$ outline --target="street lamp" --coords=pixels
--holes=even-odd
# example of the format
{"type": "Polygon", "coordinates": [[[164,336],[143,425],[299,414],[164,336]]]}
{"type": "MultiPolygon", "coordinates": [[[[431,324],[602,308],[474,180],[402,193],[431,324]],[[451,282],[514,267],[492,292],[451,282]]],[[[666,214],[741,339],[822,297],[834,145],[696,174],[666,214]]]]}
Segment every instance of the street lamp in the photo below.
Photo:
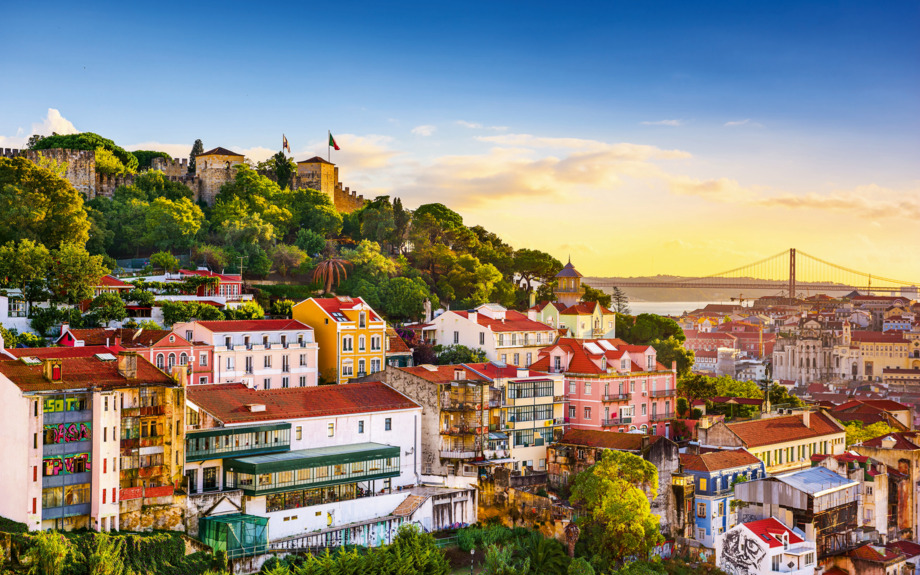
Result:
{"type": "Polygon", "coordinates": [[[471,548],[470,552],[471,556],[471,565],[470,574],[473,575],[474,562],[475,550],[474,548],[471,548]]]}

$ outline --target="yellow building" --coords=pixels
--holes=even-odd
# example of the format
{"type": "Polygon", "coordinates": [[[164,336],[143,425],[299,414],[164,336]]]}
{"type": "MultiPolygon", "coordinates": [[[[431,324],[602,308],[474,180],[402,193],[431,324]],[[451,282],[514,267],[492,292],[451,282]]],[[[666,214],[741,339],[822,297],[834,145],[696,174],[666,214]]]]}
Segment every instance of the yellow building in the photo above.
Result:
{"type": "Polygon", "coordinates": [[[293,306],[293,318],[313,328],[319,348],[319,373],[322,380],[343,383],[350,379],[381,371],[385,362],[386,322],[360,297],[337,296],[329,298],[311,298],[293,306]]]}

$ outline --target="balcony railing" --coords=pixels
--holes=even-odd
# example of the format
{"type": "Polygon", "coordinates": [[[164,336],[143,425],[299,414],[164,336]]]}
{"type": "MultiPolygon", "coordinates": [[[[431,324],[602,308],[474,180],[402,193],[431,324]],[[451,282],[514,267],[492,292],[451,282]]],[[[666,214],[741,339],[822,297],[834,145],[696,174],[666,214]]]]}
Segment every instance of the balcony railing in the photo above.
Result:
{"type": "Polygon", "coordinates": [[[673,411],[668,411],[663,413],[653,413],[650,417],[650,421],[654,422],[668,420],[673,419],[675,415],[673,411]]]}
{"type": "Polygon", "coordinates": [[[632,421],[632,417],[619,417],[621,418],[602,419],[602,426],[614,426],[626,424],[630,424],[632,421]]]}
{"type": "Polygon", "coordinates": [[[476,457],[476,451],[457,451],[443,450],[439,452],[441,458],[450,459],[472,459],[476,457]]]}
{"type": "Polygon", "coordinates": [[[604,401],[625,401],[629,400],[630,394],[624,393],[617,393],[615,394],[604,394],[604,401]]]}
{"type": "Polygon", "coordinates": [[[564,395],[553,396],[553,402],[556,403],[560,403],[564,402],[564,395]]]}
{"type": "Polygon", "coordinates": [[[676,391],[675,389],[667,389],[665,390],[655,390],[651,391],[649,395],[652,397],[666,397],[675,395],[676,391]]]}

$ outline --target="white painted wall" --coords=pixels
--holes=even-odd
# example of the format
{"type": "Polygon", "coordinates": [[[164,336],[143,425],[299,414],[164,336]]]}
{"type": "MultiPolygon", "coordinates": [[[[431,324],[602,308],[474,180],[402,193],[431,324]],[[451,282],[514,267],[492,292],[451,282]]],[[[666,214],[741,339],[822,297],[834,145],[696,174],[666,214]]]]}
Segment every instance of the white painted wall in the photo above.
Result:
{"type": "Polygon", "coordinates": [[[37,418],[33,401],[24,397],[18,387],[6,377],[0,374],[0,435],[4,439],[0,444],[0,457],[4,463],[0,467],[0,483],[4,492],[0,498],[0,515],[19,522],[26,523],[30,529],[39,529],[41,524],[41,458],[42,450],[41,437],[38,437],[37,449],[35,449],[35,435],[41,426],[42,414],[42,407],[39,401],[37,418]],[[33,498],[36,499],[36,515],[31,514],[33,498]],[[37,468],[37,481],[33,481],[33,467],[37,468]]]}
{"type": "Polygon", "coordinates": [[[121,415],[119,394],[114,392],[98,393],[92,393],[92,419],[93,425],[91,459],[91,491],[92,495],[91,512],[91,524],[93,529],[109,531],[118,528],[119,520],[119,508],[118,501],[120,484],[118,471],[120,448],[120,423],[121,415]],[[103,504],[103,491],[105,491],[105,503],[103,504]]]}

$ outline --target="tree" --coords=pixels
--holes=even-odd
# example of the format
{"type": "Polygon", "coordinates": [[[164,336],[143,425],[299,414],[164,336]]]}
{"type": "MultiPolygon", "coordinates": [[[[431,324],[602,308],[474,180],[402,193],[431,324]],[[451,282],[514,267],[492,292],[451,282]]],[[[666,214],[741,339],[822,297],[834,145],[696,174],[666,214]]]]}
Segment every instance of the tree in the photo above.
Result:
{"type": "MultiPolygon", "coordinates": [[[[892,433],[897,433],[899,430],[892,427],[883,421],[876,422],[866,426],[862,421],[850,421],[845,423],[846,443],[848,447],[852,445],[860,443],[892,433]]],[[[846,413],[841,416],[845,417],[846,413]]]]}
{"type": "Polygon", "coordinates": [[[520,540],[518,555],[528,562],[528,573],[535,575],[566,575],[569,559],[565,552],[562,544],[555,539],[543,537],[539,532],[535,531],[520,540]]]}
{"type": "Polygon", "coordinates": [[[515,557],[514,550],[510,545],[506,546],[501,546],[493,544],[486,547],[485,562],[485,566],[481,572],[485,575],[525,575],[529,573],[530,569],[529,560],[515,557]]]}
{"type": "Polygon", "coordinates": [[[608,309],[611,305],[612,296],[601,290],[593,288],[585,284],[581,284],[584,290],[581,300],[585,302],[597,302],[602,306],[608,309]]]}
{"type": "Polygon", "coordinates": [[[408,237],[409,226],[411,221],[411,215],[408,211],[404,209],[401,199],[397,197],[393,199],[394,237],[394,245],[400,253],[408,237]]]}
{"type": "Polygon", "coordinates": [[[285,278],[290,271],[299,268],[302,263],[309,258],[307,254],[296,246],[283,244],[279,244],[270,249],[269,256],[272,261],[274,269],[285,278]]]}
{"type": "Polygon", "coordinates": [[[396,265],[394,261],[381,253],[380,246],[374,241],[362,240],[354,250],[343,250],[341,256],[350,262],[354,271],[352,276],[361,277],[378,282],[382,281],[396,272],[396,265]]]}
{"type": "Polygon", "coordinates": [[[75,243],[62,243],[58,249],[52,252],[52,262],[50,270],[50,282],[56,301],[72,304],[93,298],[94,288],[102,277],[108,274],[112,271],[104,266],[102,256],[89,254],[83,246],[75,243]]]}
{"type": "Polygon", "coordinates": [[[297,171],[297,165],[292,158],[287,158],[282,150],[264,162],[259,164],[261,168],[269,170],[275,174],[277,183],[281,189],[290,188],[297,171]]]}
{"type": "Polygon", "coordinates": [[[61,135],[56,134],[43,138],[34,144],[34,149],[50,149],[61,148],[65,149],[98,151],[100,148],[106,152],[112,154],[128,173],[136,173],[138,166],[138,159],[131,153],[118,146],[111,140],[90,132],[61,135]]]}
{"type": "Polygon", "coordinates": [[[59,575],[63,573],[69,557],[75,552],[65,535],[55,531],[40,532],[30,535],[32,545],[25,554],[29,557],[29,575],[59,575]]]}
{"type": "Polygon", "coordinates": [[[628,296],[618,287],[614,286],[612,289],[612,301],[611,303],[613,311],[622,314],[628,314],[630,313],[628,296]]]}
{"type": "Polygon", "coordinates": [[[118,294],[107,292],[99,295],[95,297],[90,305],[90,310],[93,317],[102,325],[107,325],[113,321],[122,321],[127,317],[127,313],[124,302],[118,294]]]}
{"type": "Polygon", "coordinates": [[[673,361],[677,361],[677,373],[679,377],[689,374],[693,366],[695,355],[694,351],[686,349],[678,340],[671,336],[664,340],[658,339],[653,340],[650,344],[657,351],[657,361],[670,370],[673,361]]]}
{"type": "Polygon", "coordinates": [[[133,302],[137,305],[147,307],[152,306],[155,301],[155,295],[148,291],[134,288],[123,298],[128,302],[133,302]]]}
{"type": "Polygon", "coordinates": [[[480,363],[486,361],[486,355],[483,350],[471,348],[458,344],[436,347],[437,355],[437,365],[449,365],[463,363],[480,363]]]}
{"type": "Polygon", "coordinates": [[[655,466],[638,456],[629,453],[611,450],[604,450],[600,459],[585,471],[576,475],[572,489],[571,501],[579,505],[586,513],[578,522],[591,553],[604,557],[611,564],[631,556],[646,557],[651,549],[663,540],[659,528],[659,517],[651,513],[649,495],[658,492],[658,472],[655,466]]]}
{"type": "Polygon", "coordinates": [[[196,139],[193,145],[190,153],[188,165],[189,166],[188,170],[190,174],[196,171],[196,157],[204,152],[203,143],[201,139],[196,139]]]}
{"type": "Polygon", "coordinates": [[[131,153],[138,159],[138,170],[149,170],[152,166],[152,161],[156,158],[163,158],[171,162],[172,158],[168,153],[164,152],[147,150],[136,150],[131,153]]]}
{"type": "Polygon", "coordinates": [[[88,575],[122,575],[126,572],[123,559],[124,547],[124,540],[115,538],[105,533],[95,533],[93,537],[93,549],[86,558],[86,564],[88,575]]]}
{"type": "Polygon", "coordinates": [[[5,243],[12,240],[29,239],[51,248],[65,241],[85,245],[89,237],[88,231],[90,227],[82,196],[68,181],[48,170],[37,166],[24,157],[11,158],[0,158],[0,242],[5,243]]]}
{"type": "Polygon", "coordinates": [[[348,262],[339,258],[334,257],[330,257],[318,263],[314,271],[313,277],[313,281],[323,284],[323,293],[330,293],[335,286],[347,277],[346,265],[348,262]]]}
{"type": "Polygon", "coordinates": [[[116,176],[124,176],[133,173],[110,151],[102,147],[98,147],[95,152],[95,169],[97,173],[116,176]]]}
{"type": "Polygon", "coordinates": [[[163,269],[164,271],[173,272],[179,270],[179,260],[170,252],[161,251],[153,254],[150,257],[150,264],[156,268],[163,269]]]}
{"type": "Polygon", "coordinates": [[[617,335],[629,343],[639,345],[650,344],[655,340],[665,340],[672,337],[682,344],[686,338],[681,327],[672,319],[652,314],[645,313],[636,316],[634,322],[627,332],[621,332],[618,324],[617,329],[617,335]]]}
{"type": "Polygon", "coordinates": [[[194,318],[203,321],[222,320],[226,318],[220,310],[210,305],[193,302],[185,302],[163,301],[162,308],[164,319],[164,323],[168,326],[176,323],[189,321],[194,318]]]}
{"type": "Polygon", "coordinates": [[[184,198],[194,200],[194,194],[190,188],[183,183],[170,180],[163,172],[156,170],[148,170],[136,176],[133,181],[133,187],[142,192],[147,201],[152,201],[160,197],[175,201],[184,198]]]}
{"type": "Polygon", "coordinates": [[[800,407],[804,405],[803,401],[794,395],[789,394],[787,388],[777,383],[773,383],[769,388],[769,392],[768,395],[771,406],[775,407],[781,405],[792,407],[800,407]]]}
{"type": "Polygon", "coordinates": [[[591,564],[586,559],[579,557],[571,561],[567,571],[567,575],[595,575],[595,571],[591,564]]]}
{"type": "Polygon", "coordinates": [[[379,289],[379,298],[383,312],[392,320],[418,320],[424,316],[424,302],[432,297],[429,288],[421,278],[395,277],[384,282],[379,289]]]}
{"type": "Polygon", "coordinates": [[[145,217],[147,232],[143,239],[149,244],[154,245],[162,249],[188,249],[192,244],[204,221],[204,215],[201,208],[186,198],[173,201],[161,197],[156,199],[150,204],[145,217]]]}
{"type": "Polygon", "coordinates": [[[209,244],[199,244],[194,247],[193,252],[193,256],[196,262],[202,263],[212,270],[222,270],[227,267],[229,258],[227,252],[222,248],[218,246],[209,244]]]}
{"type": "Polygon", "coordinates": [[[542,284],[555,276],[563,266],[560,261],[549,254],[538,250],[525,249],[514,251],[513,262],[513,269],[517,276],[526,282],[526,291],[531,291],[533,280],[539,280],[542,284]]]}
{"type": "Polygon", "coordinates": [[[313,256],[321,252],[325,246],[326,240],[324,236],[309,229],[302,228],[298,230],[294,244],[309,256],[313,256]]]}
{"type": "Polygon", "coordinates": [[[413,218],[421,218],[425,216],[430,216],[444,228],[449,229],[457,228],[463,226],[463,218],[456,212],[439,203],[432,203],[430,204],[424,204],[420,206],[414,211],[413,218]]]}
{"type": "Polygon", "coordinates": [[[277,300],[272,303],[271,308],[271,314],[274,316],[280,316],[286,318],[291,318],[292,314],[292,308],[295,303],[294,301],[287,299],[282,300],[277,300]]]}
{"type": "Polygon", "coordinates": [[[51,262],[50,252],[45,246],[28,239],[24,239],[17,243],[11,241],[0,247],[0,285],[6,285],[19,288],[30,307],[33,301],[43,298],[46,286],[46,280],[51,262]]]}
{"type": "Polygon", "coordinates": [[[226,308],[225,313],[226,319],[240,320],[244,319],[253,320],[257,320],[264,319],[265,314],[263,309],[255,300],[249,300],[234,308],[226,308]]]}

